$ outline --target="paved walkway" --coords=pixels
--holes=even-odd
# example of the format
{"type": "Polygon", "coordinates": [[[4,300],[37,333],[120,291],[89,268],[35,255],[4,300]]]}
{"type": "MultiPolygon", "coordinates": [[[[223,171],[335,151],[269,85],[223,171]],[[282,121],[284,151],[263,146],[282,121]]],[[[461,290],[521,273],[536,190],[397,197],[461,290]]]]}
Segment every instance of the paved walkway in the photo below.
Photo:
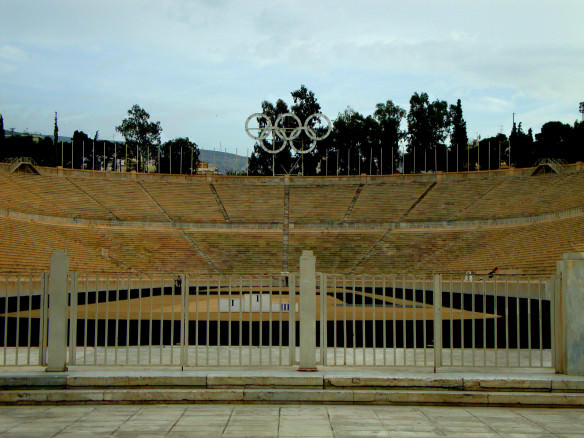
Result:
{"type": "Polygon", "coordinates": [[[34,438],[105,437],[134,438],[175,437],[414,437],[462,437],[466,438],[509,437],[584,437],[584,409],[564,409],[475,407],[359,406],[293,405],[202,405],[92,405],[48,406],[0,406],[0,436],[4,438],[34,438]]]}

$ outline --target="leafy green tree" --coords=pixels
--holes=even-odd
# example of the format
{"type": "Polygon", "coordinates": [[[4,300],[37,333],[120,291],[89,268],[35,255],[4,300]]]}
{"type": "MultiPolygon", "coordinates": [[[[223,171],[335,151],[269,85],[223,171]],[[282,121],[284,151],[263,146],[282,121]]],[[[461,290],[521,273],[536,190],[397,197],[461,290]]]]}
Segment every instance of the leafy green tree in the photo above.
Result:
{"type": "Polygon", "coordinates": [[[378,143],[375,154],[376,159],[374,168],[379,172],[383,174],[391,173],[392,169],[396,167],[396,165],[399,160],[399,141],[404,138],[405,132],[400,129],[401,122],[406,115],[406,111],[400,107],[394,104],[390,99],[384,103],[378,103],[374,113],[374,117],[378,124],[378,143]],[[394,160],[393,167],[391,161],[392,155],[394,160]]]}
{"type": "Polygon", "coordinates": [[[178,138],[165,142],[160,149],[160,167],[159,171],[162,173],[183,174],[195,174],[199,160],[200,151],[197,145],[187,138],[178,138]]]}
{"type": "MultiPolygon", "coordinates": [[[[294,103],[291,108],[291,112],[299,118],[302,124],[313,114],[320,113],[321,107],[316,97],[313,92],[308,90],[306,86],[301,85],[300,89],[291,92],[294,103]]],[[[316,175],[318,170],[317,168],[321,158],[325,156],[326,150],[322,147],[327,143],[317,142],[315,149],[309,153],[303,154],[297,154],[296,163],[303,175],[316,175]]],[[[303,130],[294,142],[295,146],[301,150],[305,150],[309,148],[312,142],[304,130],[303,130]]],[[[311,121],[310,127],[316,130],[316,125],[317,121],[313,118],[311,121]]],[[[322,133],[317,132],[317,135],[322,133]]]]}
{"type": "Polygon", "coordinates": [[[345,111],[338,116],[333,123],[333,131],[331,135],[330,145],[328,157],[328,175],[335,175],[337,172],[342,175],[347,174],[358,174],[360,171],[368,173],[369,169],[368,164],[366,161],[368,153],[378,135],[377,129],[378,127],[377,123],[373,117],[364,115],[348,107],[345,111]]]}
{"type": "Polygon", "coordinates": [[[582,159],[582,153],[578,154],[578,149],[575,145],[575,129],[568,124],[565,124],[558,121],[551,121],[542,125],[540,132],[535,137],[535,147],[537,159],[544,158],[550,158],[561,159],[572,162],[582,159]]]}
{"type": "MultiPolygon", "coordinates": [[[[302,173],[306,175],[324,174],[323,162],[328,143],[320,140],[313,151],[303,154],[297,153],[279,137],[271,135],[262,141],[264,146],[270,150],[277,150],[284,146],[283,150],[273,156],[261,148],[260,144],[256,142],[253,152],[249,160],[249,172],[253,175],[265,175],[289,173],[302,173]]],[[[275,124],[278,116],[289,112],[297,116],[303,126],[308,117],[321,111],[321,107],[314,93],[302,84],[299,89],[291,92],[294,104],[289,108],[283,99],[278,99],[275,104],[267,101],[262,102],[262,112],[275,124]]],[[[297,138],[293,140],[294,147],[300,150],[307,150],[313,142],[302,129],[297,138]]],[[[317,117],[310,120],[310,126],[319,136],[323,134],[325,130],[319,123],[317,117]]],[[[291,118],[285,118],[282,127],[293,129],[297,127],[297,123],[291,118]]],[[[265,126],[265,120],[259,119],[260,128],[265,126]]]]}
{"type": "MultiPolygon", "coordinates": [[[[256,142],[252,153],[249,160],[249,171],[250,175],[267,175],[289,173],[291,172],[292,155],[289,147],[285,146],[282,151],[276,154],[272,154],[267,152],[256,142]]],[[[282,99],[278,99],[275,104],[265,101],[262,102],[262,111],[271,121],[274,125],[279,115],[289,112],[288,106],[282,99]]],[[[267,139],[261,140],[268,150],[275,150],[279,149],[283,146],[283,140],[275,135],[269,135],[267,139]]],[[[260,127],[265,127],[266,121],[260,118],[260,127]]]]}
{"type": "MultiPolygon", "coordinates": [[[[76,130],[73,135],[72,139],[73,145],[73,160],[74,168],[84,169],[86,168],[91,169],[91,164],[93,161],[93,152],[92,141],[85,132],[76,130]]],[[[71,149],[67,147],[68,151],[64,149],[64,155],[70,154],[71,149]]]]}
{"type": "Polygon", "coordinates": [[[450,118],[452,125],[450,140],[449,160],[448,165],[448,171],[464,170],[467,158],[468,137],[467,134],[466,123],[463,117],[463,113],[460,99],[457,99],[456,105],[450,105],[450,118]]]}
{"type": "Polygon", "coordinates": [[[517,126],[514,122],[509,139],[509,145],[507,157],[511,156],[509,160],[510,161],[509,166],[513,165],[517,167],[529,167],[535,164],[536,158],[532,131],[530,128],[527,133],[523,132],[522,123],[520,122],[517,126]]]}
{"type": "Polygon", "coordinates": [[[3,118],[1,114],[0,115],[0,145],[4,142],[5,136],[4,126],[3,122],[3,118]]]}
{"type": "Polygon", "coordinates": [[[128,156],[134,156],[139,171],[143,168],[143,164],[148,156],[155,153],[156,148],[160,147],[160,135],[162,131],[159,121],[155,122],[149,122],[150,115],[138,105],[134,105],[128,111],[128,118],[124,119],[121,125],[117,126],[116,130],[121,133],[125,140],[128,147],[128,156]]]}
{"type": "MultiPolygon", "coordinates": [[[[476,154],[476,160],[481,170],[492,170],[500,168],[502,162],[506,162],[506,151],[508,147],[508,140],[506,134],[500,133],[495,136],[482,139],[479,142],[478,147],[473,148],[471,159],[472,162],[476,154]]],[[[460,170],[466,170],[466,164],[467,156],[465,151],[462,158],[461,156],[461,165],[460,170]]]]}
{"type": "Polygon", "coordinates": [[[57,112],[55,112],[54,125],[53,141],[53,145],[56,147],[58,144],[59,137],[58,133],[59,131],[58,129],[57,112]]]}
{"type": "Polygon", "coordinates": [[[439,100],[430,102],[427,93],[414,93],[410,100],[410,109],[407,116],[408,130],[407,161],[410,171],[416,172],[420,170],[432,170],[445,169],[445,155],[446,147],[444,143],[450,124],[450,120],[447,102],[439,100]]]}

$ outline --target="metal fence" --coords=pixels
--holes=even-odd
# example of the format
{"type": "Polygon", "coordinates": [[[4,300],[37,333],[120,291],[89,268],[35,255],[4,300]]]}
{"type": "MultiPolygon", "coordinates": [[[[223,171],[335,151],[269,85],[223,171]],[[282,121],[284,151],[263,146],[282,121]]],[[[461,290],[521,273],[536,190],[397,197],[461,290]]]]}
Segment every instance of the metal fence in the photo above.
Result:
{"type": "Polygon", "coordinates": [[[47,340],[47,319],[46,310],[48,305],[47,298],[48,273],[8,273],[0,275],[0,366],[9,366],[34,365],[41,366],[45,364],[45,359],[47,340]]]}
{"type": "MultiPolygon", "coordinates": [[[[333,366],[554,368],[554,290],[552,281],[519,277],[418,277],[409,275],[365,276],[317,273],[311,298],[302,305],[300,294],[302,288],[300,274],[226,276],[168,275],[110,275],[90,273],[68,273],[67,280],[68,307],[62,318],[67,338],[63,353],[67,364],[81,366],[162,365],[187,367],[208,366],[286,366],[299,364],[303,347],[316,364],[333,366]],[[302,330],[315,340],[312,345],[302,343],[302,330]]],[[[51,350],[47,345],[49,324],[48,273],[0,275],[0,366],[45,365],[51,350]]]]}
{"type": "Polygon", "coordinates": [[[319,362],[326,365],[357,366],[379,366],[552,368],[553,304],[550,281],[520,277],[444,278],[438,275],[427,278],[406,275],[392,276],[352,276],[320,274],[319,362]]]}

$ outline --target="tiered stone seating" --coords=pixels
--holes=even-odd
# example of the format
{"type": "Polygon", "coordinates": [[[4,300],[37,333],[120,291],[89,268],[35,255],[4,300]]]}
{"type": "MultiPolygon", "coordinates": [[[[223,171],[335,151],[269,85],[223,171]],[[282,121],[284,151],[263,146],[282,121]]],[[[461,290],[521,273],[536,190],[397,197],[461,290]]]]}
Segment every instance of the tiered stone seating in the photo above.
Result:
{"type": "Polygon", "coordinates": [[[375,182],[365,185],[347,220],[349,222],[389,222],[399,220],[412,206],[415,202],[426,190],[431,184],[427,182],[419,182],[414,179],[409,179],[390,179],[379,182],[375,182]]]}
{"type": "Polygon", "coordinates": [[[52,253],[57,249],[65,249],[70,257],[70,270],[86,270],[90,267],[92,272],[121,272],[126,270],[125,266],[120,266],[113,261],[104,257],[99,247],[94,243],[99,241],[99,236],[95,234],[88,227],[64,226],[0,217],[0,271],[37,271],[48,270],[52,253]]]}
{"type": "Polygon", "coordinates": [[[142,182],[145,189],[149,192],[172,219],[177,222],[197,223],[206,222],[225,222],[225,218],[222,214],[208,183],[203,179],[195,179],[190,182],[146,181],[142,182]]]}
{"type": "Polygon", "coordinates": [[[217,267],[223,273],[273,273],[282,271],[283,254],[282,235],[281,231],[266,230],[266,232],[244,230],[240,231],[220,231],[216,232],[208,231],[185,231],[217,267]]]}
{"type": "Polygon", "coordinates": [[[443,182],[438,182],[420,201],[409,213],[404,219],[410,221],[439,221],[459,218],[459,216],[466,217],[468,210],[472,211],[474,205],[485,195],[501,182],[496,179],[490,178],[480,179],[475,177],[470,180],[466,180],[443,182]]]}
{"type": "Polygon", "coordinates": [[[272,223],[282,223],[284,218],[284,184],[261,183],[261,179],[256,178],[245,181],[245,179],[226,179],[225,182],[216,182],[214,186],[226,211],[231,222],[272,223]]]}
{"type": "Polygon", "coordinates": [[[428,230],[396,230],[388,234],[367,260],[359,267],[358,272],[376,272],[381,267],[389,272],[432,273],[460,273],[471,271],[485,274],[497,266],[501,274],[551,275],[555,270],[555,262],[561,259],[563,252],[584,252],[584,216],[509,226],[496,226],[471,229],[461,228],[455,231],[442,229],[428,230]]]}
{"type": "Polygon", "coordinates": [[[185,272],[212,273],[213,271],[209,264],[179,231],[171,228],[167,230],[149,229],[137,230],[126,227],[103,227],[98,230],[109,239],[109,256],[116,259],[118,263],[129,267],[134,271],[151,273],[158,272],[185,272]]]}
{"type": "Polygon", "coordinates": [[[290,222],[304,223],[305,222],[341,222],[345,216],[358,187],[358,184],[340,185],[323,184],[321,185],[310,185],[304,186],[294,185],[290,187],[290,203],[289,212],[290,222]]]}
{"type": "Polygon", "coordinates": [[[57,206],[65,213],[64,216],[71,217],[76,217],[86,219],[111,219],[115,216],[84,191],[83,182],[79,185],[67,178],[55,176],[44,176],[38,175],[34,177],[16,176],[19,186],[23,189],[33,194],[51,204],[57,206]]]}
{"type": "Polygon", "coordinates": [[[29,176],[12,176],[0,175],[0,208],[14,211],[41,215],[66,217],[72,215],[69,211],[63,208],[60,203],[51,202],[47,197],[43,196],[43,191],[45,178],[37,175],[36,185],[33,178],[29,176]]]}
{"type": "Polygon", "coordinates": [[[333,273],[348,273],[383,235],[383,229],[368,232],[312,231],[295,231],[290,233],[289,244],[289,271],[295,271],[299,269],[298,263],[302,250],[312,250],[316,257],[317,269],[322,272],[333,273]]]}
{"type": "Polygon", "coordinates": [[[500,273],[549,275],[555,271],[555,264],[565,252],[584,251],[584,201],[584,173],[530,176],[525,172],[468,175],[320,178],[177,177],[152,175],[101,174],[61,170],[62,174],[20,175],[0,174],[0,270],[48,270],[50,256],[55,249],[66,249],[71,258],[71,269],[101,272],[158,273],[265,273],[297,270],[300,253],[304,248],[315,251],[318,271],[337,273],[462,273],[468,271],[486,273],[497,265],[500,273]],[[570,210],[565,218],[531,217],[570,210]]]}
{"type": "Polygon", "coordinates": [[[111,180],[104,178],[86,177],[71,179],[80,187],[93,199],[120,220],[128,221],[151,222],[168,222],[168,218],[164,214],[154,203],[150,197],[131,179],[119,179],[111,180]]]}

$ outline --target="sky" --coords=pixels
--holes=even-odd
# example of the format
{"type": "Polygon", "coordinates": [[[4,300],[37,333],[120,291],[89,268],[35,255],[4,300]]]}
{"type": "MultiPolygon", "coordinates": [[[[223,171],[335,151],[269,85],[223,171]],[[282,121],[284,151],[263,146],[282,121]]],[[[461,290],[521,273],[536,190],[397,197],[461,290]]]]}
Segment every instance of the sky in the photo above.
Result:
{"type": "Polygon", "coordinates": [[[376,104],[390,100],[407,110],[413,92],[427,92],[431,99],[446,100],[450,105],[461,99],[469,139],[510,132],[513,119],[537,133],[544,122],[556,120],[572,124],[579,118],[578,103],[584,100],[584,1],[580,0],[434,0],[285,1],[225,0],[0,0],[0,109],[6,130],[53,134],[54,112],[58,113],[59,135],[71,136],[76,129],[106,139],[122,139],[115,131],[132,105],[138,104],[163,126],[162,141],[186,136],[205,149],[225,150],[243,155],[252,151],[253,142],[243,130],[246,117],[261,110],[261,101],[282,99],[292,105],[291,92],[303,85],[315,93],[323,113],[333,120],[349,106],[364,115],[372,114],[376,104]]]}

